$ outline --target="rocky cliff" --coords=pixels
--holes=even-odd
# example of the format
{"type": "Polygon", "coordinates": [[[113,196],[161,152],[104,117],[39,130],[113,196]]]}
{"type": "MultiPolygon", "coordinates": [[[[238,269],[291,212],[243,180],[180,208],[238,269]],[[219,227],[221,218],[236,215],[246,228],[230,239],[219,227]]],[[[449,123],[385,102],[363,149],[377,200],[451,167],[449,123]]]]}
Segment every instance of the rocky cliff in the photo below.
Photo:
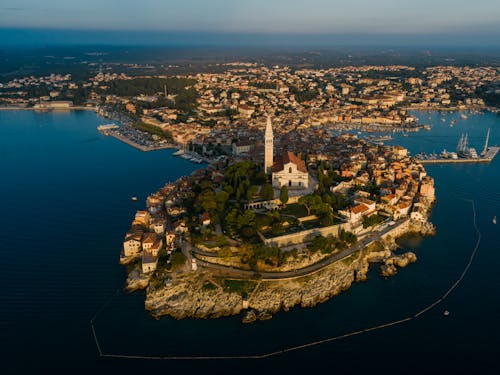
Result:
{"type": "MultiPolygon", "coordinates": [[[[147,285],[145,307],[156,317],[167,315],[177,319],[188,318],[216,318],[238,314],[245,311],[244,322],[251,322],[258,319],[268,319],[275,313],[281,310],[287,311],[295,306],[312,307],[329,299],[347,289],[355,282],[366,280],[370,263],[380,263],[380,273],[384,276],[391,276],[397,273],[397,267],[404,267],[416,261],[415,253],[396,254],[392,252],[397,248],[393,237],[388,236],[382,242],[378,242],[359,252],[306,276],[279,280],[236,280],[239,289],[227,288],[227,279],[215,275],[211,272],[202,268],[195,272],[179,272],[166,275],[158,272],[147,285]]],[[[424,224],[412,224],[406,230],[429,234],[434,233],[434,227],[424,224]]],[[[133,284],[142,286],[142,279],[135,274],[128,277],[133,284]]]]}
{"type": "MultiPolygon", "coordinates": [[[[396,264],[400,267],[400,256],[394,257],[388,249],[372,254],[367,251],[360,252],[358,256],[353,256],[332,264],[313,274],[301,277],[283,280],[271,280],[247,281],[254,284],[246,299],[250,313],[243,318],[246,323],[259,319],[268,319],[273,314],[281,310],[286,311],[297,305],[304,307],[311,307],[323,302],[349,288],[354,282],[366,280],[370,262],[379,262],[393,259],[391,264],[396,264]]],[[[195,273],[182,274],[175,276],[171,286],[167,287],[150,284],[147,289],[146,308],[153,316],[158,317],[168,315],[177,319],[188,318],[217,318],[242,313],[244,300],[241,292],[229,291],[216,283],[209,271],[200,271],[195,273]]]]}

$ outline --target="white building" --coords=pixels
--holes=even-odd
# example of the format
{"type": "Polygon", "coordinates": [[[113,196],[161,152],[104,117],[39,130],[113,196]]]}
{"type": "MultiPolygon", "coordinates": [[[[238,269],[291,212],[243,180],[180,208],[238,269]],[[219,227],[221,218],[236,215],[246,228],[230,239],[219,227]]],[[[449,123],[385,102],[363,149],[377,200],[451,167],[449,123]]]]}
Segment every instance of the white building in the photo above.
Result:
{"type": "Polygon", "coordinates": [[[299,158],[292,152],[286,152],[282,157],[278,158],[272,167],[272,183],[274,188],[281,188],[282,186],[286,186],[290,189],[307,189],[309,186],[309,176],[304,161],[299,158]]]}

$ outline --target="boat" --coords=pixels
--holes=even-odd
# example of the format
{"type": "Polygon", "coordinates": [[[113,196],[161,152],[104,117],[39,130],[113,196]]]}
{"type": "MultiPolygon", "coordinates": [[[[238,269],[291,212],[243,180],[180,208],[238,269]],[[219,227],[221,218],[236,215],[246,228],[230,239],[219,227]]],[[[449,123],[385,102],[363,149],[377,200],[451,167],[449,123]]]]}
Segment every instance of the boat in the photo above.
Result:
{"type": "Polygon", "coordinates": [[[496,225],[497,224],[496,217],[497,216],[494,216],[492,221],[494,225],[495,224],[496,225]]]}
{"type": "Polygon", "coordinates": [[[180,156],[184,154],[186,152],[182,149],[180,149],[173,153],[174,156],[180,156]]]}
{"type": "Polygon", "coordinates": [[[132,201],[136,201],[139,199],[135,196],[134,196],[132,197],[131,198],[132,201]]]}

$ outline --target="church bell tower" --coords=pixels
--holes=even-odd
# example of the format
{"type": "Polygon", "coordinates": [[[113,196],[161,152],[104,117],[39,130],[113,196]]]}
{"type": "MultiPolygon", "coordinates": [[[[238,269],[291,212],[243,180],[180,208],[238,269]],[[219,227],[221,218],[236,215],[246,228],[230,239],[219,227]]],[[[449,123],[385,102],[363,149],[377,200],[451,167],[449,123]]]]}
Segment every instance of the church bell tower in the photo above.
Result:
{"type": "Polygon", "coordinates": [[[267,118],[267,123],[265,131],[265,147],[264,168],[267,173],[271,173],[273,164],[273,153],[274,139],[271,121],[271,117],[269,115],[267,118]]]}

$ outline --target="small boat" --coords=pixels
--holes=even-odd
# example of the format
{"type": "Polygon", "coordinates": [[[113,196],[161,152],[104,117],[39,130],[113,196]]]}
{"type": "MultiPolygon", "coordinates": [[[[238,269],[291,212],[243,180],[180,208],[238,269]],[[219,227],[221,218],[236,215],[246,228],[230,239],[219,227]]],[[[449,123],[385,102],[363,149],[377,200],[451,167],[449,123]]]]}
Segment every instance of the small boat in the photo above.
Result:
{"type": "Polygon", "coordinates": [[[132,201],[137,201],[138,199],[138,198],[134,196],[132,197],[131,198],[132,201]]]}
{"type": "Polygon", "coordinates": [[[451,313],[447,310],[445,310],[443,314],[445,315],[443,316],[449,316],[450,314],[451,313]]]}
{"type": "Polygon", "coordinates": [[[494,225],[495,224],[496,226],[497,223],[496,216],[494,216],[492,221],[494,225]]]}

